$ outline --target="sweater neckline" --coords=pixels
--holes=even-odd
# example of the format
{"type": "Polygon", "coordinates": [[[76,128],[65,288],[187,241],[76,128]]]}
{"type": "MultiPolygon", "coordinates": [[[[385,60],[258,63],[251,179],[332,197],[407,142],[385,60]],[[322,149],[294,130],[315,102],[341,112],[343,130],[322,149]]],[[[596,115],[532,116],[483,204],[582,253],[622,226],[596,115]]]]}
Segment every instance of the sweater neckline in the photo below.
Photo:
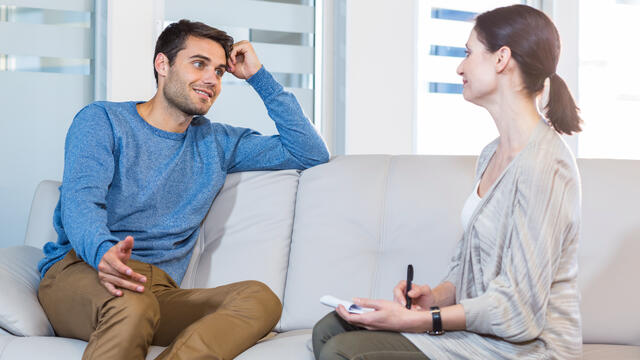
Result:
{"type": "MultiPolygon", "coordinates": [[[[536,141],[543,129],[548,127],[548,124],[541,118],[522,150],[515,156],[496,179],[483,198],[487,196],[492,191],[495,186],[515,163],[521,158],[521,154],[526,153],[536,141]]],[[[498,137],[491,143],[486,156],[476,177],[476,180],[480,181],[496,151],[500,138],[498,137]]]]}
{"type": "MultiPolygon", "coordinates": [[[[541,118],[525,146],[512,160],[504,169],[484,195],[480,198],[480,202],[478,203],[467,224],[467,228],[473,225],[478,215],[479,211],[483,208],[483,204],[487,202],[493,195],[496,188],[511,168],[516,166],[522,156],[522,154],[529,150],[541,135],[544,129],[549,127],[548,123],[542,118],[541,118]]],[[[487,154],[484,159],[479,159],[482,163],[475,180],[479,183],[491,159],[495,154],[499,140],[499,137],[489,144],[487,154]]],[[[465,228],[465,235],[467,232],[465,228]]]]}
{"type": "Polygon", "coordinates": [[[190,126],[188,127],[186,131],[182,133],[178,133],[170,132],[157,128],[150,124],[145,120],[141,117],[137,110],[137,104],[143,103],[145,101],[130,101],[131,111],[133,116],[140,125],[144,128],[151,132],[156,136],[167,139],[177,141],[181,141],[185,138],[190,126]]]}

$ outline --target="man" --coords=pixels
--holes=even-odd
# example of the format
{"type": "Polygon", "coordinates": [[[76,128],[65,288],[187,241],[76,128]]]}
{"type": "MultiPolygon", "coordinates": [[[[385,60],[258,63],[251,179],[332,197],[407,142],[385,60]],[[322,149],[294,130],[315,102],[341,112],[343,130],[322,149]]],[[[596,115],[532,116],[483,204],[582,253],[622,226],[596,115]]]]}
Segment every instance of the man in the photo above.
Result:
{"type": "Polygon", "coordinates": [[[54,224],[59,236],[57,242],[44,245],[45,258],[39,263],[42,278],[38,297],[57,335],[88,341],[83,359],[144,359],[150,345],[168,346],[158,359],[233,358],[269,332],[280,318],[281,302],[267,286],[256,281],[247,281],[209,289],[182,289],[178,287],[188,266],[200,224],[229,172],[266,169],[307,168],[327,161],[329,156],[324,143],[303,113],[294,96],[284,90],[260,63],[250,43],[245,40],[233,45],[233,39],[224,32],[201,23],[182,20],[166,28],[157,41],[153,64],[158,90],[150,101],[120,103],[98,102],[85,107],[76,116],[68,132],[65,148],[65,166],[60,197],[54,216],[54,224]],[[261,97],[279,131],[280,136],[263,136],[254,131],[211,122],[204,117],[220,93],[222,76],[227,70],[240,79],[246,79],[261,97]]]}

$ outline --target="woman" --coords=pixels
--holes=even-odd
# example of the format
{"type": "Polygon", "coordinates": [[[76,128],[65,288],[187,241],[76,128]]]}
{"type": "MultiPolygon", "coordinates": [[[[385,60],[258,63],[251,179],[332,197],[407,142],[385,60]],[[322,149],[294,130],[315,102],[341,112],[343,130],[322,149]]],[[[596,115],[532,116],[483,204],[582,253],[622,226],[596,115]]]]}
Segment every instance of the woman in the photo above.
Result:
{"type": "Polygon", "coordinates": [[[579,131],[581,122],[574,102],[565,83],[556,73],[560,47],[559,35],[551,20],[540,11],[523,5],[514,5],[493,10],[479,15],[466,45],[468,54],[456,70],[463,80],[463,95],[466,100],[486,108],[494,119],[500,136],[483,150],[478,160],[475,186],[462,211],[464,231],[444,281],[433,289],[426,285],[414,286],[408,294],[414,304],[409,310],[405,306],[405,281],[400,282],[394,289],[394,301],[354,299],[359,306],[376,308],[375,312],[351,314],[342,305],[314,326],[313,343],[316,359],[468,359],[579,358],[581,354],[581,327],[577,281],[577,249],[580,221],[580,180],[574,158],[558,133],[570,134],[579,131]],[[548,78],[550,94],[545,113],[548,123],[538,113],[535,100],[541,93],[548,78]]]}

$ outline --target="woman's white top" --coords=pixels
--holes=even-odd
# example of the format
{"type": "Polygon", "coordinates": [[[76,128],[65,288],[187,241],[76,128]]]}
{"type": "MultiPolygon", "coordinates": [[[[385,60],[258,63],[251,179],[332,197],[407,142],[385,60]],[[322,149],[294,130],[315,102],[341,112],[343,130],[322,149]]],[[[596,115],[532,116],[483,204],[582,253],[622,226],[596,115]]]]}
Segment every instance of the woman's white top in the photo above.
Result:
{"type": "Polygon", "coordinates": [[[461,214],[461,220],[464,231],[466,231],[469,222],[475,210],[482,199],[478,194],[479,185],[480,181],[478,181],[475,186],[474,189],[465,202],[461,214]]]}

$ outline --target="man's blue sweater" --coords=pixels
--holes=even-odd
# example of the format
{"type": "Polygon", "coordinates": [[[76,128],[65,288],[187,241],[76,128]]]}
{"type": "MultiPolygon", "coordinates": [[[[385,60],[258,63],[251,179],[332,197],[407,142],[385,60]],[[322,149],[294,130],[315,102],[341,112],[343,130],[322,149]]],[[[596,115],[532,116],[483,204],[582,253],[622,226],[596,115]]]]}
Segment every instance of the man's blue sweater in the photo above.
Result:
{"type": "Polygon", "coordinates": [[[77,114],[68,132],[65,147],[65,164],[60,197],[53,219],[58,238],[57,243],[49,242],[44,247],[45,258],[39,262],[38,267],[42,275],[73,248],[79,257],[96,269],[103,255],[115,244],[130,234],[134,237],[133,259],[156,265],[180,283],[186,271],[199,230],[199,226],[224,182],[227,173],[250,170],[303,169],[328,161],[329,155],[324,143],[304,114],[294,96],[283,89],[263,67],[248,80],[264,102],[270,116],[275,122],[279,135],[263,136],[252,130],[211,122],[203,116],[195,117],[185,133],[171,133],[153,127],[137,114],[136,102],[117,103],[99,102],[88,105],[77,114]]]}

